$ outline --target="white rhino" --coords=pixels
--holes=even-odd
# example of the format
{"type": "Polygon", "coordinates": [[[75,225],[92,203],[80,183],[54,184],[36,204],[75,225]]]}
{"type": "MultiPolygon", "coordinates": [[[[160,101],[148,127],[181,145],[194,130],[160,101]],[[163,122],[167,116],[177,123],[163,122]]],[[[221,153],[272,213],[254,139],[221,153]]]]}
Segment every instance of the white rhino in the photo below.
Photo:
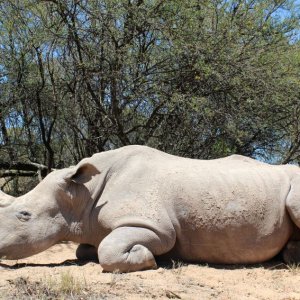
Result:
{"type": "Polygon", "coordinates": [[[300,168],[288,165],[274,166],[237,155],[215,160],[195,160],[173,156],[145,146],[127,146],[116,150],[104,152],[82,160],[77,166],[52,172],[28,194],[14,199],[7,195],[0,195],[0,256],[10,259],[17,259],[30,256],[46,249],[56,243],[67,240],[80,243],[77,253],[78,258],[87,258],[97,255],[100,264],[105,271],[113,271],[117,269],[122,272],[142,270],[156,267],[155,257],[163,255],[167,257],[186,261],[225,264],[256,263],[268,260],[284,249],[284,257],[291,260],[298,259],[296,234],[300,225],[300,168]]]}

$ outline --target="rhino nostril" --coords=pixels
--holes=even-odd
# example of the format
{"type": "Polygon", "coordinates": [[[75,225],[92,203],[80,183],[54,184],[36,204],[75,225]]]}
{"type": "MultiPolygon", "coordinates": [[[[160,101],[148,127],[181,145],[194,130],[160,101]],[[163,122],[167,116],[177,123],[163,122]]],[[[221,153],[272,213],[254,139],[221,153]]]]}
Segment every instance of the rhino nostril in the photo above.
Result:
{"type": "Polygon", "coordinates": [[[22,211],[16,214],[17,218],[21,221],[28,221],[31,217],[31,213],[30,213],[26,211],[22,211]]]}

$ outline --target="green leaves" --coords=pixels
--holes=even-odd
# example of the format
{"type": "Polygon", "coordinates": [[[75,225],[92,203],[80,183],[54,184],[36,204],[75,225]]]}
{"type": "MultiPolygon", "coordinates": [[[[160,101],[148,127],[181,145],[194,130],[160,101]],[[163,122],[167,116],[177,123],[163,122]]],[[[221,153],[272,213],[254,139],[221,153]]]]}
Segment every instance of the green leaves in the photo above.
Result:
{"type": "Polygon", "coordinates": [[[2,122],[1,150],[6,158],[10,155],[29,158],[51,167],[68,165],[94,153],[128,144],[147,144],[175,154],[203,158],[213,158],[235,153],[264,157],[268,159],[275,155],[278,161],[297,161],[299,156],[299,122],[298,118],[299,104],[299,44],[296,39],[299,21],[294,1],[248,0],[235,1],[229,0],[212,1],[184,0],[146,0],[118,1],[114,0],[44,1],[29,0],[19,1],[10,0],[0,4],[0,52],[3,59],[0,63],[1,84],[2,122]],[[8,123],[13,111],[23,122],[8,123]]]}

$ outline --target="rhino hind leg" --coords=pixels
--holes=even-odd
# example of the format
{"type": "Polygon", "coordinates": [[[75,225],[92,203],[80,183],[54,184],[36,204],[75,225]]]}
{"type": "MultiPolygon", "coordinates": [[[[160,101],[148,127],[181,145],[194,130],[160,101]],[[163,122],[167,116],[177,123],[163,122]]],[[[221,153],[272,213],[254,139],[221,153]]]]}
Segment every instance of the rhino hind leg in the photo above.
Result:
{"type": "Polygon", "coordinates": [[[96,261],[98,260],[97,248],[93,246],[86,244],[80,244],[77,249],[76,252],[76,256],[79,260],[83,260],[96,261]]]}
{"type": "Polygon", "coordinates": [[[158,255],[167,251],[160,238],[153,231],[146,228],[136,227],[119,227],[111,232],[108,236],[103,239],[98,248],[98,254],[99,262],[103,269],[103,271],[111,272],[115,271],[124,272],[130,272],[151,269],[156,269],[157,267],[154,255],[158,255]]]}
{"type": "Polygon", "coordinates": [[[286,207],[290,217],[295,225],[299,228],[300,228],[300,176],[296,176],[296,177],[292,179],[291,184],[290,190],[287,196],[286,201],[286,207]]]}
{"type": "Polygon", "coordinates": [[[300,262],[300,241],[289,241],[285,247],[282,252],[284,262],[288,264],[292,264],[294,263],[299,264],[300,262]]]}
{"type": "Polygon", "coordinates": [[[286,207],[290,217],[293,222],[296,226],[293,233],[292,239],[290,240],[282,251],[283,259],[286,263],[300,263],[300,237],[299,233],[300,225],[300,176],[296,176],[296,177],[292,179],[291,184],[290,190],[287,197],[286,202],[286,207]]]}

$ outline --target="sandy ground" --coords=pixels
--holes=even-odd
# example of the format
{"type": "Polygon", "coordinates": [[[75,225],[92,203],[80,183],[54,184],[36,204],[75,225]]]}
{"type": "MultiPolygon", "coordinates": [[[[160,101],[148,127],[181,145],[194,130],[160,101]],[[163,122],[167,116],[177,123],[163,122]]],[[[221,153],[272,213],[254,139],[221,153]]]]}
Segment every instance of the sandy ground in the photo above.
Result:
{"type": "Polygon", "coordinates": [[[1,260],[0,267],[0,299],[125,299],[148,299],[152,298],[165,299],[300,299],[300,266],[287,266],[278,260],[261,265],[249,266],[215,266],[184,264],[177,262],[161,265],[159,269],[128,274],[108,273],[103,273],[101,267],[96,262],[79,262],[75,257],[76,245],[71,243],[57,245],[38,255],[18,261],[11,261],[1,260]],[[56,293],[51,293],[51,289],[55,289],[56,293]]]}

